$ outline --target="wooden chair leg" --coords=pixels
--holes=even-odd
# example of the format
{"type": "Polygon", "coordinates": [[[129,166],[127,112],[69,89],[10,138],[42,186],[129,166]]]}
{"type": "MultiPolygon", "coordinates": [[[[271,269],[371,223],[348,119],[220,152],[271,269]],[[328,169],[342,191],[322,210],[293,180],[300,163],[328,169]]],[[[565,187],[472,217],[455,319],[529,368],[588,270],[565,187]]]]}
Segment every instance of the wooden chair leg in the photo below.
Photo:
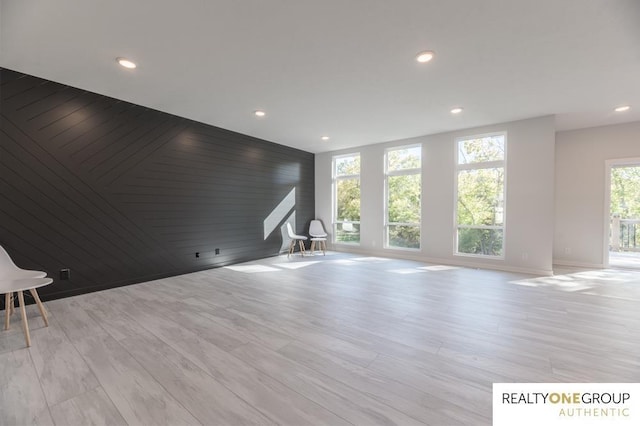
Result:
{"type": "Polygon", "coordinates": [[[295,240],[291,240],[289,247],[288,253],[288,257],[292,254],[295,246],[295,240]]]}
{"type": "Polygon", "coordinates": [[[311,255],[313,255],[315,250],[315,241],[311,241],[310,249],[311,255]]]}
{"type": "Polygon", "coordinates": [[[305,249],[303,240],[299,240],[298,242],[299,244],[301,256],[304,257],[305,253],[305,249]]]}
{"type": "Polygon", "coordinates": [[[323,255],[326,255],[326,241],[321,241],[321,246],[323,253],[323,255]]]}
{"type": "Polygon", "coordinates": [[[10,325],[10,314],[11,314],[10,310],[11,310],[10,306],[12,303],[12,294],[10,293],[6,293],[5,296],[5,325],[4,330],[8,330],[10,325]]]}
{"type": "Polygon", "coordinates": [[[46,326],[48,327],[49,325],[46,311],[42,303],[36,290],[37,289],[30,289],[30,292],[36,302],[42,317],[46,326]]]}
{"type": "Polygon", "coordinates": [[[25,334],[26,343],[27,347],[31,346],[30,336],[29,331],[27,318],[25,306],[23,293],[22,291],[18,291],[18,297],[20,308],[23,325],[23,329],[25,334]]]}

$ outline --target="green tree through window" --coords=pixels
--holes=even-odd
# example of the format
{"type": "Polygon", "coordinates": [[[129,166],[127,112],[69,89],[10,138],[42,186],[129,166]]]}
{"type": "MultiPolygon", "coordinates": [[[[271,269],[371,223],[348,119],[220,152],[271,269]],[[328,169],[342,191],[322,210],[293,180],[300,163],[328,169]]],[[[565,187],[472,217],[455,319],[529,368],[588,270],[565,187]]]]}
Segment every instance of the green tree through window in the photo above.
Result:
{"type": "Polygon", "coordinates": [[[361,197],[360,188],[360,154],[350,154],[350,155],[334,157],[334,168],[333,173],[334,187],[334,219],[333,223],[334,233],[334,241],[341,243],[360,243],[360,201],[361,197]]]}
{"type": "Polygon", "coordinates": [[[640,166],[636,165],[626,165],[622,166],[615,166],[611,169],[610,206],[610,213],[617,219],[611,222],[611,238],[617,233],[617,244],[613,246],[613,239],[611,242],[612,246],[615,250],[636,251],[640,250],[640,224],[636,222],[640,217],[640,166]]]}
{"type": "Polygon", "coordinates": [[[407,248],[420,249],[421,196],[421,146],[414,146],[410,147],[392,148],[386,151],[386,239],[385,243],[387,247],[407,248]]]}
{"type": "Polygon", "coordinates": [[[610,210],[612,214],[617,214],[623,219],[640,219],[640,166],[620,166],[611,168],[611,205],[610,210]]]}
{"type": "Polygon", "coordinates": [[[457,253],[491,256],[502,256],[504,239],[504,220],[505,216],[504,205],[505,183],[505,146],[506,136],[503,132],[499,134],[461,139],[457,141],[458,146],[457,157],[457,253]]]}

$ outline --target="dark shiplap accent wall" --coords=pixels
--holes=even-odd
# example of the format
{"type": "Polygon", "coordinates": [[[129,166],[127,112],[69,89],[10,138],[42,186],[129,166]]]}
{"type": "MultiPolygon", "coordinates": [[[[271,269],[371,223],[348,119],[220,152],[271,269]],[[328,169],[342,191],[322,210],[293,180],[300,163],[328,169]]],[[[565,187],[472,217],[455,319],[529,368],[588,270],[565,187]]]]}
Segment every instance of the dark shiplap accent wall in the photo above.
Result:
{"type": "Polygon", "coordinates": [[[265,241],[262,222],[292,189],[296,189],[295,214],[298,233],[305,233],[314,213],[314,158],[312,154],[9,70],[0,69],[0,242],[21,268],[46,270],[56,281],[41,291],[44,299],[51,299],[259,258],[277,254],[282,244],[282,236],[278,227],[265,241]],[[60,268],[71,268],[71,280],[58,280],[60,268]],[[220,248],[220,255],[214,255],[215,248],[220,248]]]}

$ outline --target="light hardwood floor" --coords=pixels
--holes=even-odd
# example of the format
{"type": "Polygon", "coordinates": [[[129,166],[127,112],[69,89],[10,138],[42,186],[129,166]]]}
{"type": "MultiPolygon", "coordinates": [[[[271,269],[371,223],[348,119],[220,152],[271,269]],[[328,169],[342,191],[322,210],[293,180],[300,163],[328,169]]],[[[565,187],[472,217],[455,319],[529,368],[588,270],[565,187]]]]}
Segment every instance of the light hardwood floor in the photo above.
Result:
{"type": "Polygon", "coordinates": [[[640,382],[640,271],[586,271],[546,277],[424,264],[416,262],[331,253],[326,256],[272,258],[44,303],[50,313],[50,327],[45,328],[35,306],[28,306],[33,346],[27,350],[17,316],[10,331],[0,333],[0,425],[86,425],[90,424],[169,425],[229,425],[254,424],[311,425],[383,425],[491,425],[491,391],[493,382],[640,382]]]}

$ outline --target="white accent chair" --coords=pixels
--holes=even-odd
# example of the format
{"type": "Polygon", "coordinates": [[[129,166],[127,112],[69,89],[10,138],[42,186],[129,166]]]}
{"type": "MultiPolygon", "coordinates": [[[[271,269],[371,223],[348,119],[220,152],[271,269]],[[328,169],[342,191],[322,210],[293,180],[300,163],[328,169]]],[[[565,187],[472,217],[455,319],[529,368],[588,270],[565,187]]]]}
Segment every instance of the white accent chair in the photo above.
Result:
{"type": "Polygon", "coordinates": [[[0,294],[5,294],[5,325],[4,329],[8,331],[10,324],[10,317],[14,311],[14,303],[13,294],[17,293],[21,315],[23,328],[27,347],[31,345],[30,337],[24,301],[23,291],[29,290],[34,299],[43,318],[46,327],[48,323],[47,314],[37,292],[37,288],[50,284],[54,281],[50,278],[46,278],[46,272],[40,271],[22,269],[16,266],[4,248],[0,245],[0,294]]]}
{"type": "Polygon", "coordinates": [[[289,245],[288,258],[294,251],[296,242],[298,242],[301,256],[304,257],[305,253],[306,253],[304,243],[308,238],[305,236],[295,234],[291,225],[288,221],[287,223],[287,228],[288,236],[291,240],[289,245]]]}
{"type": "Polygon", "coordinates": [[[46,272],[34,270],[27,270],[19,268],[12,260],[10,256],[2,246],[0,246],[0,276],[4,276],[4,274],[9,274],[16,279],[29,278],[43,278],[47,276],[46,272]]]}
{"type": "Polygon", "coordinates": [[[327,234],[325,231],[321,221],[319,220],[311,220],[309,228],[309,232],[311,243],[310,249],[312,255],[313,253],[314,255],[316,242],[320,248],[324,255],[326,255],[326,248],[327,234]]]}

